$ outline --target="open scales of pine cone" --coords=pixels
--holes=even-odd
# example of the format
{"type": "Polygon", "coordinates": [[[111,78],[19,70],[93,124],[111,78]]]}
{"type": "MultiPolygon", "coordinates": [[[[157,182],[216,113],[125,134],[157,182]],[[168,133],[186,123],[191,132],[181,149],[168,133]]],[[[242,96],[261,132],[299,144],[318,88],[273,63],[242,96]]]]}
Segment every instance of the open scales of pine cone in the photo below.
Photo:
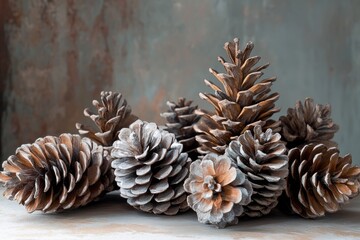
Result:
{"type": "Polygon", "coordinates": [[[168,101],[166,106],[170,107],[168,111],[161,114],[162,117],[166,118],[167,122],[164,130],[175,134],[177,141],[183,145],[183,152],[186,152],[192,160],[196,160],[198,155],[197,150],[198,144],[195,138],[196,133],[193,127],[195,123],[197,123],[200,118],[200,116],[194,113],[198,106],[191,106],[192,101],[188,101],[184,98],[179,98],[177,103],[168,101]]]}
{"type": "Polygon", "coordinates": [[[185,190],[190,194],[187,198],[188,204],[197,214],[199,222],[206,223],[215,225],[220,228],[223,228],[227,225],[238,223],[238,217],[243,214],[243,206],[249,204],[253,190],[250,183],[246,178],[245,174],[238,169],[226,155],[217,155],[212,153],[204,156],[202,160],[198,160],[192,163],[190,167],[190,173],[184,184],[185,190]]]}
{"type": "Polygon", "coordinates": [[[188,206],[186,202],[186,194],[183,187],[183,183],[189,172],[190,159],[186,153],[182,153],[182,145],[176,141],[175,135],[164,130],[160,130],[155,123],[149,123],[137,120],[127,128],[120,129],[119,140],[114,142],[111,154],[113,158],[112,166],[115,170],[115,179],[120,189],[120,193],[122,197],[126,198],[128,203],[132,206],[143,211],[158,214],[174,215],[180,212],[188,210],[188,206]]]}
{"type": "Polygon", "coordinates": [[[246,45],[245,49],[240,50],[238,38],[233,41],[225,43],[224,47],[231,61],[227,63],[223,58],[219,57],[218,59],[225,69],[227,73],[220,73],[210,68],[210,71],[223,86],[224,90],[206,79],[204,83],[214,90],[216,94],[200,93],[200,97],[213,105],[215,109],[215,113],[211,113],[204,111],[197,111],[202,117],[198,124],[195,125],[195,130],[199,133],[196,138],[200,145],[197,151],[201,154],[206,154],[211,152],[223,154],[230,141],[235,139],[245,131],[251,129],[256,125],[262,125],[264,129],[272,128],[274,132],[280,131],[280,122],[269,119],[273,114],[279,111],[275,104],[279,97],[278,93],[270,93],[272,84],[276,79],[275,77],[259,80],[263,74],[261,71],[270,65],[267,64],[255,67],[261,58],[257,56],[251,58],[250,55],[254,46],[251,42],[246,45]]]}
{"type": "Polygon", "coordinates": [[[332,139],[340,127],[331,120],[331,109],[330,105],[315,104],[313,99],[309,98],[306,98],[303,105],[301,101],[297,101],[295,108],[289,108],[286,116],[281,116],[280,120],[282,124],[282,130],[281,134],[286,142],[289,149],[309,143],[321,143],[331,147],[336,147],[337,145],[332,139]]]}
{"type": "Polygon", "coordinates": [[[286,186],[286,178],[288,175],[288,158],[286,153],[287,149],[283,142],[281,140],[281,135],[278,133],[273,133],[271,129],[267,129],[264,133],[260,126],[254,126],[253,133],[249,130],[245,131],[238,139],[231,142],[226,150],[226,154],[236,163],[241,171],[246,175],[248,180],[251,182],[254,192],[250,203],[244,207],[246,216],[257,217],[268,214],[278,204],[278,200],[286,186]]]}
{"type": "Polygon", "coordinates": [[[94,122],[98,129],[99,130],[95,130],[90,128],[79,123],[76,124],[76,128],[78,129],[80,135],[87,137],[99,144],[104,145],[102,146],[107,147],[112,146],[113,142],[117,139],[117,135],[122,128],[127,127],[138,118],[131,113],[131,107],[127,103],[127,101],[122,99],[121,93],[101,91],[101,104],[98,100],[93,100],[93,104],[97,110],[97,114],[93,112],[87,107],[84,111],[84,115],[90,118],[94,122]]]}
{"type": "Polygon", "coordinates": [[[291,207],[294,212],[306,218],[314,218],[324,216],[326,212],[337,212],[341,206],[346,203],[352,198],[359,194],[360,182],[360,167],[353,166],[351,156],[340,157],[338,149],[334,147],[330,148],[322,144],[308,144],[301,148],[294,148],[289,151],[289,162],[290,170],[287,183],[286,193],[290,200],[291,207]]]}
{"type": "Polygon", "coordinates": [[[48,136],[37,140],[31,144],[25,144],[17,149],[15,155],[10,156],[3,164],[4,171],[0,173],[0,181],[3,182],[5,187],[4,196],[11,200],[15,200],[24,205],[29,213],[39,209],[44,212],[54,212],[61,211],[65,209],[76,208],[88,204],[106,192],[112,190],[114,178],[113,171],[110,166],[110,162],[105,159],[105,154],[102,147],[93,142],[88,138],[81,139],[79,135],[63,134],[58,137],[48,136]]]}

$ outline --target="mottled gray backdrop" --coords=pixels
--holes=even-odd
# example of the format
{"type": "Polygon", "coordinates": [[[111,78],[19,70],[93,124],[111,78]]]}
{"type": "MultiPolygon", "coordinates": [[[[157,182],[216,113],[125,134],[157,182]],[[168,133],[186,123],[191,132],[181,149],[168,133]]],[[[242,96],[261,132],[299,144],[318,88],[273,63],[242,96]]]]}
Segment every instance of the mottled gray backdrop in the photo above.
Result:
{"type": "Polygon", "coordinates": [[[138,115],[145,120],[163,123],[158,113],[165,110],[165,100],[184,96],[192,99],[202,107],[209,107],[198,98],[198,91],[210,91],[203,83],[204,78],[213,79],[208,72],[209,66],[221,70],[217,60],[218,55],[226,56],[222,44],[238,36],[242,43],[252,40],[255,44],[255,54],[262,56],[262,61],[272,63],[266,75],[277,75],[279,80],[274,84],[274,90],[279,91],[281,96],[278,103],[283,113],[298,100],[312,95],[318,103],[330,103],[333,107],[333,119],[342,126],[336,137],[343,154],[351,152],[356,163],[360,163],[359,129],[360,111],[360,1],[338,0],[264,1],[173,0],[142,1],[128,0],[90,1],[30,0],[26,1],[0,0],[0,55],[1,160],[6,159],[20,144],[34,141],[38,137],[49,134],[57,135],[63,132],[77,132],[74,126],[77,121],[84,122],[83,109],[91,104],[91,100],[98,97],[100,90],[122,91],[138,115]]]}

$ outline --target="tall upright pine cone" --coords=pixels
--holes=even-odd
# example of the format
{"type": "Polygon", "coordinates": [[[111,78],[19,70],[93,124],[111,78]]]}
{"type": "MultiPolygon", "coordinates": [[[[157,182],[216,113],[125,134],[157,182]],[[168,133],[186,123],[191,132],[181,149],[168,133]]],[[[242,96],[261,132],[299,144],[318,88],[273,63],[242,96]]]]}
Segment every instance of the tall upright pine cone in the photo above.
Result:
{"type": "Polygon", "coordinates": [[[93,112],[87,107],[84,111],[84,115],[89,118],[94,122],[98,129],[99,130],[95,130],[90,128],[79,123],[76,124],[76,128],[78,129],[80,135],[87,137],[99,144],[103,145],[105,147],[112,146],[113,142],[117,139],[117,135],[121,128],[127,127],[138,118],[131,113],[131,107],[127,103],[125,99],[122,100],[122,94],[114,92],[109,92],[101,91],[101,104],[98,100],[93,100],[93,104],[97,109],[97,114],[93,112]]]}
{"type": "Polygon", "coordinates": [[[137,120],[127,128],[120,129],[119,140],[114,142],[111,154],[113,158],[112,166],[115,170],[115,179],[120,189],[120,193],[122,197],[126,198],[128,203],[132,206],[143,211],[159,214],[173,215],[187,210],[186,195],[183,185],[184,181],[188,174],[190,162],[187,153],[182,153],[182,145],[176,141],[175,135],[164,130],[160,130],[155,123],[149,123],[137,120]]]}
{"type": "Polygon", "coordinates": [[[352,161],[350,154],[343,157],[339,157],[339,151],[336,147],[329,148],[322,144],[309,144],[301,148],[294,148],[289,151],[289,162],[290,170],[287,183],[286,193],[290,200],[291,207],[294,212],[306,218],[314,218],[322,216],[327,212],[334,212],[338,210],[342,204],[347,203],[350,199],[354,197],[359,193],[360,183],[360,167],[350,165],[352,161]]]}
{"type": "Polygon", "coordinates": [[[273,134],[271,129],[267,129],[264,133],[260,126],[255,126],[253,133],[249,130],[245,131],[237,140],[232,141],[226,150],[226,154],[235,162],[236,162],[241,171],[244,172],[248,179],[251,183],[255,193],[252,196],[252,201],[245,207],[245,214],[251,217],[256,217],[268,214],[278,203],[278,199],[285,188],[286,184],[286,178],[288,175],[288,158],[286,154],[286,148],[283,142],[281,142],[281,135],[278,133],[273,134]]]}
{"type": "Polygon", "coordinates": [[[331,140],[339,129],[338,125],[333,122],[331,118],[331,109],[330,105],[315,104],[312,98],[306,98],[303,105],[299,100],[296,104],[295,108],[289,108],[286,116],[281,116],[280,120],[282,124],[282,137],[287,141],[287,145],[289,149],[309,143],[321,143],[330,147],[337,146],[337,144],[331,140]]]}
{"type": "Polygon", "coordinates": [[[110,163],[105,158],[103,147],[86,138],[82,139],[79,135],[63,134],[58,137],[49,136],[37,139],[33,144],[24,144],[17,149],[15,155],[10,156],[3,164],[4,171],[0,173],[0,181],[3,182],[5,187],[4,196],[11,200],[15,200],[26,207],[28,212],[32,212],[36,210],[40,210],[44,212],[54,212],[77,207],[83,206],[94,200],[107,191],[112,190],[114,178],[110,163]]]}
{"type": "Polygon", "coordinates": [[[196,133],[193,127],[195,123],[197,123],[200,118],[200,116],[194,113],[198,106],[191,106],[192,101],[188,101],[184,98],[179,98],[177,103],[168,101],[167,103],[169,110],[161,114],[162,117],[166,118],[167,122],[164,130],[174,134],[178,142],[180,142],[183,146],[183,152],[186,152],[192,160],[196,160],[198,155],[197,150],[198,144],[195,138],[196,133]]]}
{"type": "Polygon", "coordinates": [[[253,191],[250,183],[246,178],[245,174],[238,169],[226,155],[218,155],[211,153],[212,154],[205,155],[203,159],[193,162],[190,167],[190,173],[184,184],[185,190],[190,194],[187,198],[189,205],[197,214],[199,222],[208,223],[215,225],[220,228],[222,228],[230,224],[236,224],[238,221],[238,216],[242,215],[243,211],[243,206],[249,203],[253,191]]]}
{"type": "Polygon", "coordinates": [[[256,125],[262,125],[264,129],[272,128],[274,132],[280,131],[280,122],[268,119],[274,114],[280,110],[274,106],[279,97],[279,93],[270,93],[272,84],[276,79],[275,77],[259,80],[263,74],[262,70],[267,68],[269,64],[256,67],[255,65],[259,62],[260,56],[250,57],[251,52],[254,46],[251,42],[246,45],[245,49],[240,50],[238,39],[234,39],[234,42],[227,42],[224,47],[231,61],[227,63],[223,58],[219,57],[218,59],[225,69],[226,73],[220,73],[210,68],[210,71],[223,86],[224,90],[206,79],[204,83],[214,90],[216,94],[200,93],[200,97],[213,105],[215,109],[215,113],[210,113],[203,111],[197,111],[202,117],[200,121],[195,125],[195,129],[199,134],[195,137],[200,145],[197,151],[201,154],[206,154],[212,152],[220,154],[224,153],[229,143],[247,130],[251,129],[256,125]]]}

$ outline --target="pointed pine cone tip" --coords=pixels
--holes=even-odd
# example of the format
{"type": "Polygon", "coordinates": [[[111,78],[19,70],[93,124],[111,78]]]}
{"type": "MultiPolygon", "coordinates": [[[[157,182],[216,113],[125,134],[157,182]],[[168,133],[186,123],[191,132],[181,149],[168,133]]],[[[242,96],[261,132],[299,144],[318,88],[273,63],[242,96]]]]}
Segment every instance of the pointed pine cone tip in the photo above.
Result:
{"type": "Polygon", "coordinates": [[[61,134],[59,137],[49,136],[42,138],[38,138],[34,143],[21,145],[16,151],[15,155],[11,155],[4,163],[4,171],[0,173],[0,177],[4,184],[5,190],[4,194],[8,199],[17,201],[24,206],[30,213],[37,210],[45,212],[57,212],[72,208],[83,206],[98,198],[107,191],[112,190],[112,183],[114,178],[109,162],[102,159],[102,148],[89,139],[81,139],[79,135],[65,134],[61,134]],[[60,189],[59,195],[54,193],[60,189]]]}
{"type": "Polygon", "coordinates": [[[287,182],[286,194],[288,197],[293,212],[305,218],[315,218],[323,216],[330,212],[336,212],[351,199],[359,194],[360,184],[360,168],[351,164],[351,156],[347,155],[344,157],[339,156],[339,149],[332,147],[330,148],[322,144],[315,144],[311,143],[301,148],[294,148],[289,151],[289,167],[290,171],[287,182]]]}

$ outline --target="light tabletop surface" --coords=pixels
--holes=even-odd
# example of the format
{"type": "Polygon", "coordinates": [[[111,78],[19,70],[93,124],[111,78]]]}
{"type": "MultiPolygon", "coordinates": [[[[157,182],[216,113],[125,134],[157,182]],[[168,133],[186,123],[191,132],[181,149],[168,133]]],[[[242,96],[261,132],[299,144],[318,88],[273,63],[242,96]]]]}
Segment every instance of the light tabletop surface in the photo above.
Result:
{"type": "Polygon", "coordinates": [[[0,188],[1,193],[0,200],[0,239],[107,239],[139,239],[143,240],[158,239],[204,239],[208,240],[237,239],[297,239],[301,240],[314,239],[360,239],[360,197],[355,199],[340,211],[320,219],[312,220],[303,219],[296,216],[290,216],[277,211],[265,217],[254,219],[241,219],[238,225],[220,229],[198,223],[195,213],[190,211],[186,213],[172,217],[166,216],[158,216],[140,212],[127,205],[125,200],[121,199],[116,192],[109,194],[103,199],[82,208],[56,214],[45,214],[38,212],[30,214],[25,211],[24,207],[13,201],[6,200],[2,195],[4,189],[0,188]]]}

